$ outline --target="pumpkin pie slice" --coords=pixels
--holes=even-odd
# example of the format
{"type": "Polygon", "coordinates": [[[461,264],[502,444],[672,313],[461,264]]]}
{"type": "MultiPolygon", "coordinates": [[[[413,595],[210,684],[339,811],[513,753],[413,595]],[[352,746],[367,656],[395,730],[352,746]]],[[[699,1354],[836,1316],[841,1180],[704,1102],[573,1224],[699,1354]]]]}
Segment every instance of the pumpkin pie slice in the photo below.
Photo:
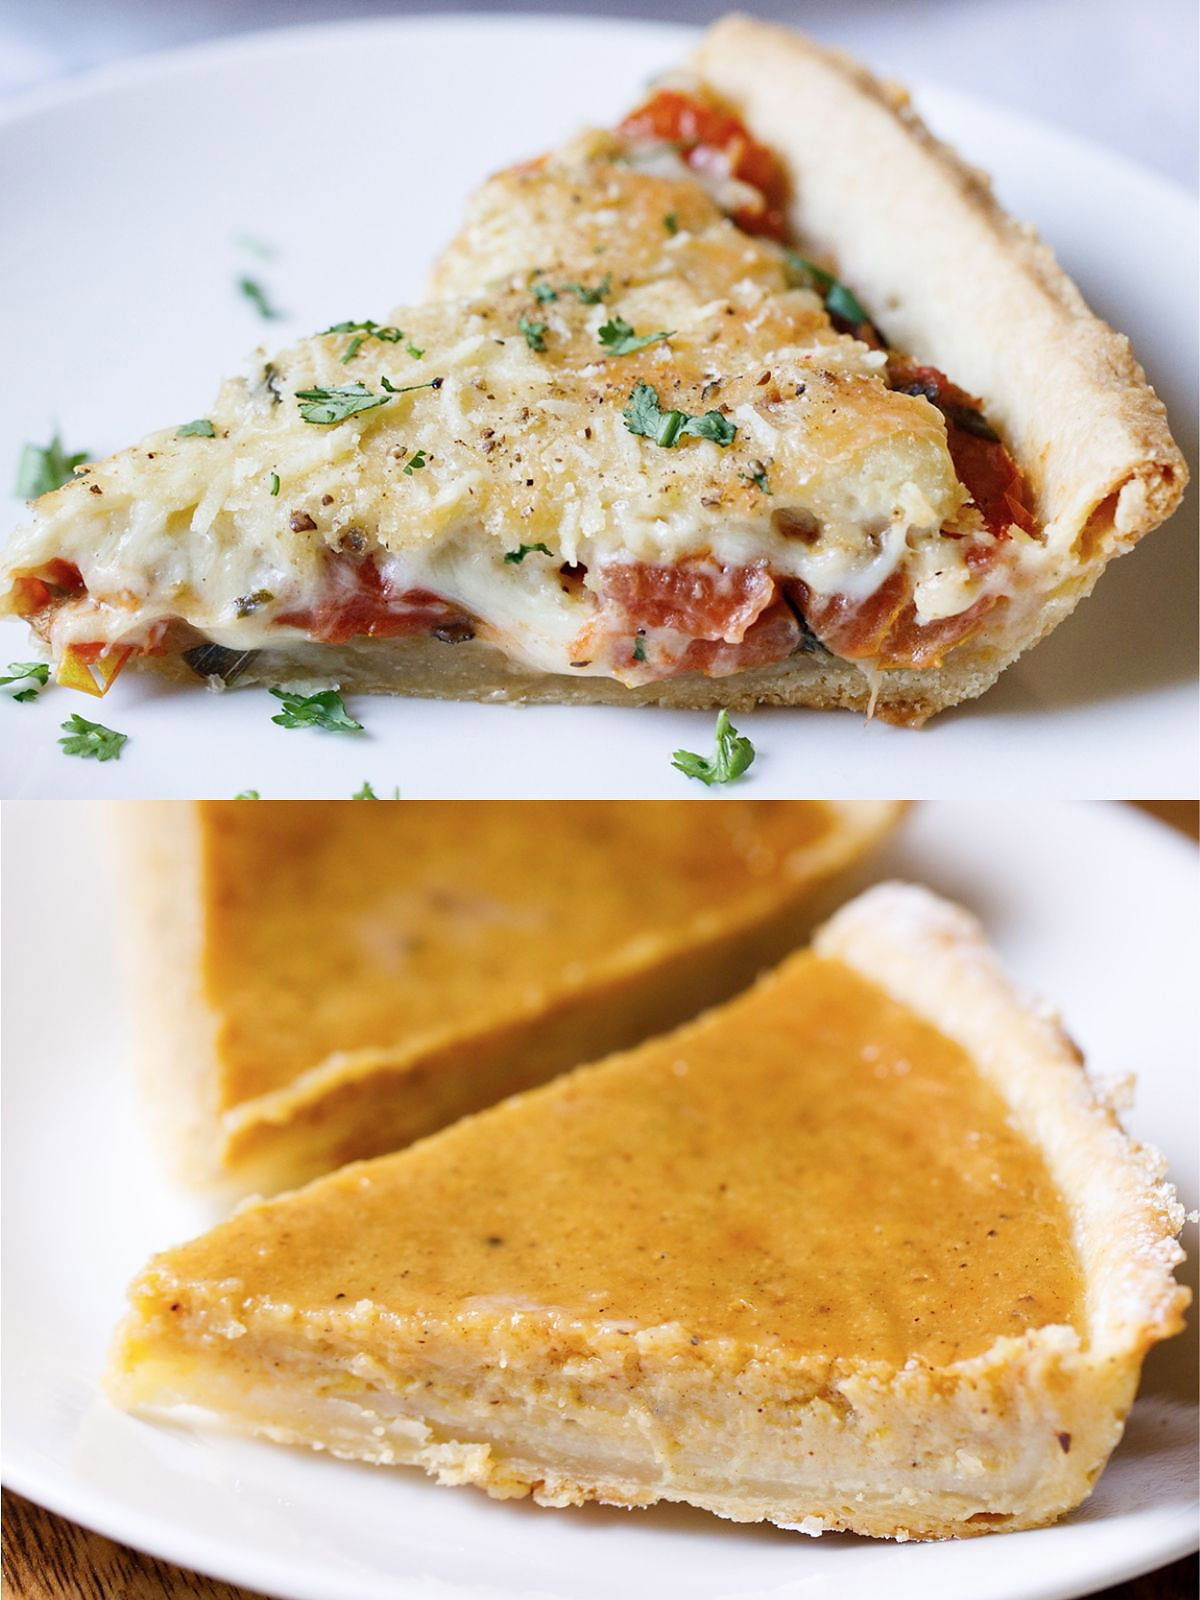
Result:
{"type": "Polygon", "coordinates": [[[289,1187],[351,1160],[385,1153],[555,1074],[669,1028],[734,993],[806,938],[818,914],[808,907],[813,887],[858,857],[899,815],[896,804],[795,802],[506,804],[161,803],[123,808],[129,886],[136,905],[132,959],[144,1076],[184,1173],[245,1191],[289,1187]]]}
{"type": "Polygon", "coordinates": [[[969,1535],[1047,1524],[1084,1499],[1120,1437],[1146,1349],[1179,1329],[1188,1294],[1171,1279],[1182,1215],[1155,1154],[1132,1143],[1084,1076],[1077,1051],[1045,1011],[1017,1000],[970,917],[917,888],[879,887],[842,909],[814,941],[738,999],[670,1034],[474,1116],[404,1152],[347,1168],[297,1192],[249,1206],[204,1237],[157,1257],[134,1283],[110,1378],[118,1403],[152,1417],[199,1405],[238,1429],[379,1464],[418,1464],[439,1480],[555,1506],[686,1501],[731,1519],[906,1539],[969,1535]]]}

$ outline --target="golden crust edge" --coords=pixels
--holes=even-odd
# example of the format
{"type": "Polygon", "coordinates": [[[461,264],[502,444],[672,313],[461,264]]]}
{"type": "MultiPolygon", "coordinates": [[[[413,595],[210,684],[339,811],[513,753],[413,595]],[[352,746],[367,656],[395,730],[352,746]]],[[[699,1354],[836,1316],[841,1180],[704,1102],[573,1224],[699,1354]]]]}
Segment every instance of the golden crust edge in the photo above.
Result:
{"type": "Polygon", "coordinates": [[[1189,473],[1169,430],[1165,407],[1148,383],[1127,339],[1092,313],[1079,290],[1032,228],[1014,221],[995,199],[988,179],[932,134],[909,104],[905,90],[883,84],[858,63],[783,27],[734,13],[711,25],[691,62],[705,82],[744,115],[749,127],[782,157],[793,186],[803,197],[802,235],[829,252],[902,349],[934,364],[985,401],[1032,487],[1060,563],[1045,597],[1058,602],[1053,620],[1014,617],[1000,651],[1011,659],[1042,637],[1088,593],[1106,564],[1168,518],[1182,497],[1189,473]],[[1037,329],[1019,345],[978,331],[1010,324],[1037,329]],[[815,114],[825,134],[816,145],[805,134],[815,114]],[[899,205],[912,205],[912,215],[896,217],[899,205]]]}

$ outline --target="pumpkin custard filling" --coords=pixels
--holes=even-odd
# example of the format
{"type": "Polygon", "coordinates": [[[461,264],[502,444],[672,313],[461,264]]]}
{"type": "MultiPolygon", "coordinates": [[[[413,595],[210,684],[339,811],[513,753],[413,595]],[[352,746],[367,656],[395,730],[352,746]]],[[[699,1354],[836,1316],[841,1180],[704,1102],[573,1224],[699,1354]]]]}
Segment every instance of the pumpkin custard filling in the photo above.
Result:
{"type": "Polygon", "coordinates": [[[479,802],[470,808],[470,854],[464,859],[462,811],[435,801],[375,807],[368,822],[357,804],[296,802],[131,804],[124,821],[143,1036],[139,1054],[170,1145],[191,1177],[263,1192],[293,1186],[348,1160],[385,1153],[558,1072],[668,1028],[735,992],[804,937],[815,916],[808,905],[817,886],[853,862],[885,833],[902,809],[889,803],[729,802],[712,813],[685,803],[479,802]]]}
{"type": "Polygon", "coordinates": [[[26,618],[53,655],[60,683],[101,695],[131,659],[215,685],[324,672],[388,688],[387,642],[433,651],[419,692],[470,693],[467,646],[489,648],[517,674],[612,682],[625,690],[737,677],[753,701],[765,673],[792,659],[853,665],[874,706],[883,671],[932,669],[1023,592],[1045,559],[1044,538],[1019,469],[977,401],[935,368],[895,353],[851,288],[794,248],[783,210],[789,186],[781,161],[702,87],[660,91],[611,133],[584,134],[557,154],[498,175],[473,199],[464,229],[435,268],[432,300],[388,319],[339,322],[224,385],[209,416],[89,467],[37,504],[34,523],[9,545],[2,607],[26,618]]]}
{"type": "Polygon", "coordinates": [[[918,890],[887,885],[846,906],[805,951],[700,1021],[477,1115],[399,1154],[352,1166],[278,1199],[252,1204],[204,1237],[157,1257],[135,1282],[109,1379],[118,1403],[152,1416],[198,1405],[238,1428],[380,1464],[418,1463],[444,1483],[473,1483],[500,1497],[531,1494],[544,1505],[685,1500],[730,1518],[907,1538],[972,1534],[1049,1522],[1086,1495],[1118,1438],[1147,1346],[1177,1329],[1186,1295],[1169,1278],[1179,1211],[1156,1169],[1093,1100],[1067,1043],[1042,1014],[1020,1008],[967,917],[918,890]],[[1103,1192],[1085,1181],[1098,1162],[1112,1169],[1103,1192]],[[1114,1195],[1127,1210],[1114,1228],[1114,1195]]]}

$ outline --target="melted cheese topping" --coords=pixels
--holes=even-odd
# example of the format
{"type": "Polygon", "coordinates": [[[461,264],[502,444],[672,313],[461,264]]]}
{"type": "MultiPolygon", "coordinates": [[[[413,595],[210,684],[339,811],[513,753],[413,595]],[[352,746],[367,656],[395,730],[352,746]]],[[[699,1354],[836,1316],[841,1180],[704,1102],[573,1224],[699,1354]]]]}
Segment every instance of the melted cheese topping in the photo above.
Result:
{"type": "Polygon", "coordinates": [[[33,524],[15,535],[5,555],[8,579],[58,558],[78,565],[89,595],[56,609],[47,626],[56,657],[72,642],[145,643],[157,625],[180,618],[216,643],[241,650],[280,641],[280,616],[319,611],[337,551],[366,549],[389,591],[426,590],[479,619],[479,633],[531,668],[638,678],[638,667],[591,646],[608,564],[701,558],[729,567],[765,562],[774,575],[800,579],[816,594],[866,598],[901,564],[911,573],[920,620],[954,615],[1006,580],[1003,566],[974,574],[964,558],[978,520],[953,472],[941,416],[926,400],[887,388],[883,354],[834,331],[816,295],[789,287],[781,248],[746,236],[722,215],[699,183],[607,159],[595,139],[557,160],[494,178],[474,200],[465,229],[435,271],[436,301],[389,315],[424,356],[370,337],[346,364],[349,334],[313,336],[224,385],[211,412],[214,439],[159,434],[94,466],[37,505],[33,524]],[[654,387],[663,411],[720,412],[738,428],[731,446],[685,435],[670,449],[628,431],[622,414],[638,381],[654,387]],[[384,377],[397,386],[442,380],[330,427],[304,421],[296,391],[358,382],[379,395],[384,377]],[[597,335],[617,315],[642,335],[670,331],[671,338],[626,356],[611,356],[597,335]],[[538,351],[520,330],[521,319],[545,325],[538,351]],[[608,285],[598,305],[563,285],[599,286],[608,285]],[[561,566],[586,567],[582,582],[563,582],[561,566]],[[504,559],[522,545],[546,545],[518,562],[504,559]],[[556,299],[537,301],[531,281],[554,287],[556,299]],[[797,516],[819,536],[794,537],[797,516]]]}
{"type": "Polygon", "coordinates": [[[912,1357],[937,1365],[976,1356],[999,1338],[1050,1325],[1081,1325],[1081,1285],[1068,1214],[1038,1152],[1015,1130],[1004,1103],[957,1045],[843,965],[807,954],[793,959],[776,979],[685,1030],[471,1119],[396,1156],[349,1168],[290,1196],[248,1209],[205,1237],[157,1259],[132,1292],[144,1315],[169,1302],[175,1329],[212,1298],[251,1322],[257,1307],[320,1315],[339,1305],[368,1317],[434,1319],[494,1313],[518,1331],[524,1319],[552,1314],[567,1326],[605,1323],[629,1331],[677,1323],[699,1340],[724,1337],[899,1367],[912,1357]]]}

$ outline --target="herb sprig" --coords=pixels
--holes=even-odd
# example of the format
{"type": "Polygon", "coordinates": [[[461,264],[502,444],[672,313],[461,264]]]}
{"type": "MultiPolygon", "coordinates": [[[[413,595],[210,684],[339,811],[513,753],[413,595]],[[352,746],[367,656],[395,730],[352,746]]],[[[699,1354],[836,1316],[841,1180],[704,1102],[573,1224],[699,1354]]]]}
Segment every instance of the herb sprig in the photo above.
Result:
{"type": "Polygon", "coordinates": [[[128,736],[100,724],[89,721],[75,712],[61,725],[64,735],[58,741],[66,755],[95,759],[102,762],[119,759],[123,747],[128,741],[128,736]]]}
{"type": "Polygon", "coordinates": [[[238,290],[255,309],[263,320],[279,320],[285,314],[272,304],[265,288],[258,280],[247,275],[243,275],[237,279],[238,290]]]}
{"type": "Polygon", "coordinates": [[[440,377],[425,383],[402,386],[394,386],[385,375],[380,380],[385,393],[376,395],[360,382],[331,388],[317,387],[295,392],[303,420],[316,425],[327,426],[343,422],[352,416],[386,404],[396,395],[428,388],[439,389],[443,381],[440,377]]]}
{"type": "Polygon", "coordinates": [[[25,443],[18,462],[15,492],[21,498],[32,499],[54,490],[73,479],[75,468],[88,460],[89,452],[66,453],[57,429],[49,444],[44,446],[25,443]]]}
{"type": "Polygon", "coordinates": [[[543,542],[528,544],[523,543],[515,550],[506,552],[504,559],[505,563],[514,564],[522,563],[526,555],[537,552],[549,556],[553,555],[551,549],[543,542]]]}
{"type": "Polygon", "coordinates": [[[708,786],[732,782],[745,773],[755,759],[754,747],[748,737],[739,735],[730,720],[728,712],[722,708],[717,717],[714,734],[715,742],[714,756],[707,758],[685,750],[674,751],[671,765],[686,776],[697,780],[708,786]]]}
{"type": "Polygon", "coordinates": [[[200,437],[211,438],[215,437],[215,429],[211,420],[206,418],[200,418],[184,424],[177,428],[175,437],[200,437]]]}
{"type": "Polygon", "coordinates": [[[280,712],[271,718],[272,722],[286,728],[317,727],[330,731],[362,731],[363,725],[348,715],[338,691],[332,689],[322,690],[308,696],[279,687],[272,687],[269,692],[283,703],[280,712]]]}
{"type": "Polygon", "coordinates": [[[38,662],[26,663],[15,662],[9,663],[8,674],[0,677],[0,686],[25,682],[27,686],[12,693],[9,697],[16,702],[27,703],[36,700],[40,692],[48,683],[50,669],[47,664],[38,662]]]}
{"type": "Polygon", "coordinates": [[[830,316],[838,318],[853,326],[871,322],[870,316],[850,289],[826,270],[789,249],[786,253],[786,264],[793,286],[810,289],[820,295],[830,316]]]}
{"type": "Polygon", "coordinates": [[[634,328],[626,321],[618,316],[614,316],[601,326],[597,336],[609,355],[621,357],[675,337],[674,330],[657,332],[647,336],[638,336],[634,328]]]}
{"type": "Polygon", "coordinates": [[[702,415],[694,415],[678,410],[662,411],[656,390],[642,381],[635,386],[622,413],[627,427],[631,433],[649,438],[665,449],[673,447],[681,436],[688,435],[712,440],[723,448],[732,444],[738,428],[718,411],[712,410],[702,415]]]}

